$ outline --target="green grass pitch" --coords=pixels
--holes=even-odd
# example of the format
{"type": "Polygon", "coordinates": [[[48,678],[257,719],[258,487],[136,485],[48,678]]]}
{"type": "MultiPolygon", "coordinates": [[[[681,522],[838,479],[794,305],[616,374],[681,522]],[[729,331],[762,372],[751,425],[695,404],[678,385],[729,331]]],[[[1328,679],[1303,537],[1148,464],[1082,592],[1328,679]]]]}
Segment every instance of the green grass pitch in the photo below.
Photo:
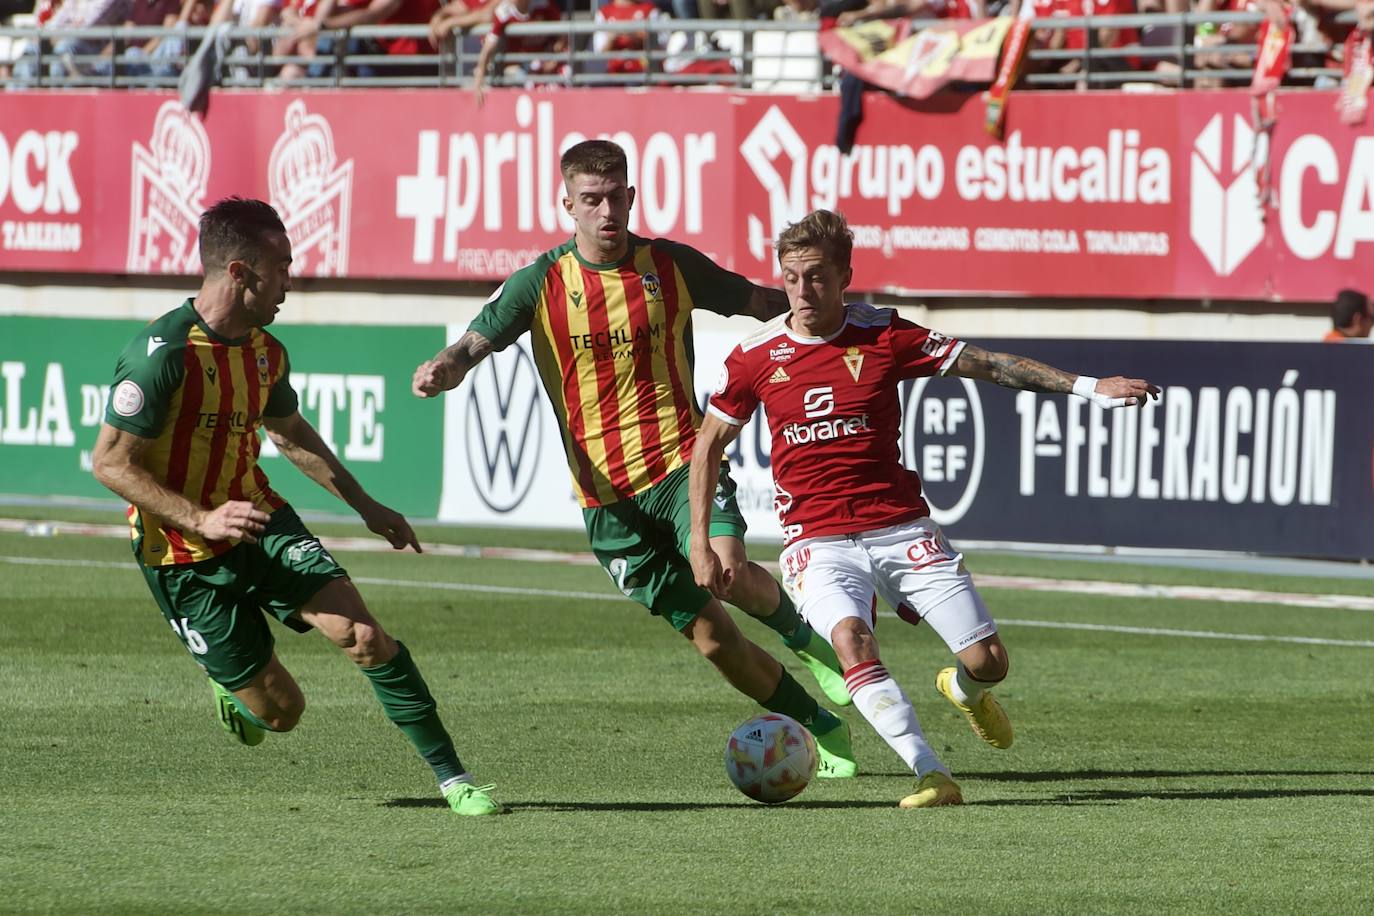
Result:
{"type": "MultiPolygon", "coordinates": [[[[724,683],[670,628],[618,596],[598,567],[387,553],[340,553],[381,622],[409,645],[436,695],[465,762],[511,810],[510,816],[472,820],[448,814],[426,769],[377,707],[365,681],[324,639],[277,629],[279,654],[304,687],[308,709],[298,730],[251,749],[235,745],[218,727],[204,680],[159,615],[118,539],[0,534],[0,911],[92,913],[626,913],[1368,913],[1374,910],[1374,718],[1368,705],[1374,658],[1374,611],[986,588],[1009,647],[1013,673],[999,693],[1016,727],[1016,745],[1003,753],[984,746],[932,687],[948,653],[931,632],[884,616],[877,629],[885,663],[912,696],[927,733],[964,788],[965,807],[905,813],[894,806],[914,780],[856,712],[847,709],[863,774],[853,781],[816,781],[796,800],[772,809],[748,801],[726,781],[721,756],[730,729],[758,710],[724,683]],[[1045,627],[1044,623],[1135,628],[1140,632],[1045,627]],[[1272,639],[1196,638],[1194,631],[1272,639]]],[[[971,555],[973,573],[1373,594],[1369,584],[971,555]]],[[[582,549],[578,535],[432,528],[422,536],[457,543],[582,549]]],[[[813,686],[771,633],[746,620],[745,630],[813,686]]],[[[361,528],[322,523],[320,532],[361,534],[361,528]]]]}

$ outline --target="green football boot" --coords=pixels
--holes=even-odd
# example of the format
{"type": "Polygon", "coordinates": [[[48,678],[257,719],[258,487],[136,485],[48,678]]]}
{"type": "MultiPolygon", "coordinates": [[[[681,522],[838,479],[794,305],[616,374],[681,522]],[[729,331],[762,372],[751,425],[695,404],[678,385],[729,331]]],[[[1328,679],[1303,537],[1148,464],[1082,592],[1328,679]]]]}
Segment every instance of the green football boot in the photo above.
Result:
{"type": "Polygon", "coordinates": [[[453,785],[444,790],[444,797],[452,811],[460,815],[469,816],[484,816],[504,813],[504,808],[487,794],[495,785],[488,785],[479,787],[469,783],[461,782],[453,785]]]}
{"type": "Polygon", "coordinates": [[[241,743],[248,746],[255,746],[261,744],[265,738],[266,730],[246,720],[240,713],[231,693],[217,682],[210,680],[215,695],[218,718],[223,728],[232,735],[241,743]]]}
{"type": "Polygon", "coordinates": [[[783,639],[784,643],[807,668],[814,677],[826,697],[834,704],[842,707],[852,705],[852,698],[846,687],[841,666],[831,646],[804,622],[793,637],[783,639]]]}
{"type": "Polygon", "coordinates": [[[852,749],[850,730],[848,723],[828,711],[821,709],[815,722],[810,730],[816,742],[819,759],[816,778],[851,778],[857,775],[858,769],[852,749]],[[816,728],[824,728],[827,719],[833,722],[827,730],[822,733],[816,728]]]}

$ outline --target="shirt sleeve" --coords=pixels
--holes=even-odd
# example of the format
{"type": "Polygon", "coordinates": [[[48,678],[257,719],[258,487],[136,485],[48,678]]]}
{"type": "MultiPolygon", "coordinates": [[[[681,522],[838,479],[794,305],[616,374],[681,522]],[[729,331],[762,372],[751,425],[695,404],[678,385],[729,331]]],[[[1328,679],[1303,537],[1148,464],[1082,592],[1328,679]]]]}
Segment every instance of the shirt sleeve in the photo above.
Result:
{"type": "Polygon", "coordinates": [[[469,325],[468,330],[479,334],[490,342],[496,352],[503,351],[530,328],[541,296],[544,272],[549,268],[545,257],[517,271],[491,295],[479,314],[469,325]]]}
{"type": "Polygon", "coordinates": [[[716,387],[708,402],[708,412],[725,422],[735,426],[743,426],[752,417],[759,402],[742,350],[737,346],[730,354],[722,367],[716,387]]]}
{"type": "Polygon", "coordinates": [[[105,422],[118,429],[145,438],[157,438],[167,420],[170,404],[184,377],[184,345],[168,344],[151,348],[150,336],[146,332],[137,336],[121,354],[117,363],[105,414],[105,422]]]}
{"type": "Polygon", "coordinates": [[[887,333],[895,364],[900,378],[917,378],[946,374],[953,365],[964,346],[964,342],[913,323],[894,314],[887,333]]]}
{"type": "Polygon", "coordinates": [[[695,308],[699,307],[724,316],[748,314],[750,301],[755,291],[754,285],[743,276],[724,269],[695,249],[680,243],[659,239],[654,244],[666,247],[682,274],[695,308]]]}
{"type": "Polygon", "coordinates": [[[290,382],[290,363],[289,358],[283,350],[283,359],[284,365],[282,374],[271,388],[262,412],[263,416],[278,418],[291,416],[298,410],[299,402],[298,396],[290,382]]]}

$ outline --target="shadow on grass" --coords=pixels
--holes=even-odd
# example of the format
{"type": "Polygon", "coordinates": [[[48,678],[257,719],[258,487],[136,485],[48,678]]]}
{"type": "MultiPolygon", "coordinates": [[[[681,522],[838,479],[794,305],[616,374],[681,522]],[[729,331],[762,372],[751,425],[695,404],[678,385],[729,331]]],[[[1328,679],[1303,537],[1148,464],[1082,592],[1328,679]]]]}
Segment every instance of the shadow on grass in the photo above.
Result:
{"type": "Polygon", "coordinates": [[[998,799],[966,801],[966,806],[1012,807],[1017,806],[1074,806],[1113,805],[1119,802],[1150,799],[1163,801],[1240,800],[1339,797],[1374,797],[1374,789],[1354,789],[1319,788],[1315,789],[1274,789],[1195,791],[1154,791],[1090,790],[1082,792],[1060,794],[1050,798],[1028,799],[998,799]]]}
{"type": "MultiPolygon", "coordinates": [[[[1373,777],[1374,772],[1354,769],[1324,770],[1158,770],[1151,769],[1118,770],[1085,769],[1056,771],[1015,771],[983,772],[961,771],[955,775],[959,779],[1010,782],[1053,782],[1067,780],[1114,780],[1152,778],[1223,778],[1246,777],[1268,778],[1283,777],[1373,777]]],[[[909,773],[886,773],[871,775],[909,776],[909,773]]]]}
{"type": "MultiPolygon", "coordinates": [[[[513,811],[562,812],[657,812],[727,810],[775,807],[744,800],[731,803],[645,802],[581,802],[567,801],[503,802],[506,808],[513,811]]],[[[894,808],[892,801],[837,801],[793,801],[786,803],[785,808],[792,809],[825,810],[850,810],[858,808],[894,808]]],[[[395,798],[383,803],[383,807],[402,808],[443,808],[447,806],[442,798],[395,798]]]]}
{"type": "MultiPolygon", "coordinates": [[[[1178,790],[1148,789],[1091,789],[1058,793],[1050,797],[1009,799],[970,799],[965,806],[1075,806],[1114,805],[1120,802],[1146,799],[1186,801],[1340,797],[1374,798],[1374,789],[1316,788],[1293,788],[1178,790]]],[[[981,773],[964,771],[957,776],[966,787],[978,781],[1023,783],[1054,782],[1070,780],[1116,780],[1172,778],[1301,777],[1372,777],[1374,771],[1345,770],[1086,770],[981,773]]],[[[541,812],[659,812],[729,810],[768,807],[748,800],[726,803],[662,802],[601,802],[545,801],[505,803],[507,810],[541,812]]],[[[787,802],[788,809],[825,810],[886,809],[894,807],[892,801],[858,800],[803,800],[787,802]]],[[[414,797],[387,800],[382,806],[394,808],[444,808],[447,804],[442,798],[414,797]]],[[[860,778],[910,778],[911,773],[863,773],[860,778]]]]}

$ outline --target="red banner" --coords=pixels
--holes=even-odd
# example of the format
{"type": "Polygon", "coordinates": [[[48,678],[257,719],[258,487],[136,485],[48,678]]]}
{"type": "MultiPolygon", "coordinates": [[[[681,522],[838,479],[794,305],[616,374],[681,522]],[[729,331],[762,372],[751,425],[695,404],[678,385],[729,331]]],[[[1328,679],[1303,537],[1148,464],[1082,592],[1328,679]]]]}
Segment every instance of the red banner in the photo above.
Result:
{"type": "Polygon", "coordinates": [[[1020,92],[1002,143],[986,137],[978,96],[939,97],[919,104],[871,94],[854,153],[843,157],[833,145],[837,99],[610,90],[491,93],[479,112],[468,93],[427,90],[216,94],[207,121],[186,115],[168,93],[0,93],[0,271],[186,274],[197,272],[195,215],[207,204],[230,193],[271,199],[291,228],[299,274],[310,276],[497,279],[570,235],[556,160],[562,148],[587,136],[608,135],[627,148],[638,193],[633,231],[687,241],[757,281],[775,280],[771,239],[814,206],[840,209],[856,228],[856,289],[1011,295],[1326,300],[1341,286],[1374,287],[1374,127],[1340,125],[1331,92],[1283,92],[1270,155],[1277,206],[1265,216],[1257,203],[1254,144],[1246,91],[1138,94],[1020,92]]]}
{"type": "Polygon", "coordinates": [[[996,73],[999,51],[1013,21],[1011,16],[993,19],[936,21],[916,31],[911,20],[878,20],[851,27],[824,29],[819,33],[819,45],[825,57],[866,81],[910,98],[925,99],[953,81],[991,83],[996,73]]]}

